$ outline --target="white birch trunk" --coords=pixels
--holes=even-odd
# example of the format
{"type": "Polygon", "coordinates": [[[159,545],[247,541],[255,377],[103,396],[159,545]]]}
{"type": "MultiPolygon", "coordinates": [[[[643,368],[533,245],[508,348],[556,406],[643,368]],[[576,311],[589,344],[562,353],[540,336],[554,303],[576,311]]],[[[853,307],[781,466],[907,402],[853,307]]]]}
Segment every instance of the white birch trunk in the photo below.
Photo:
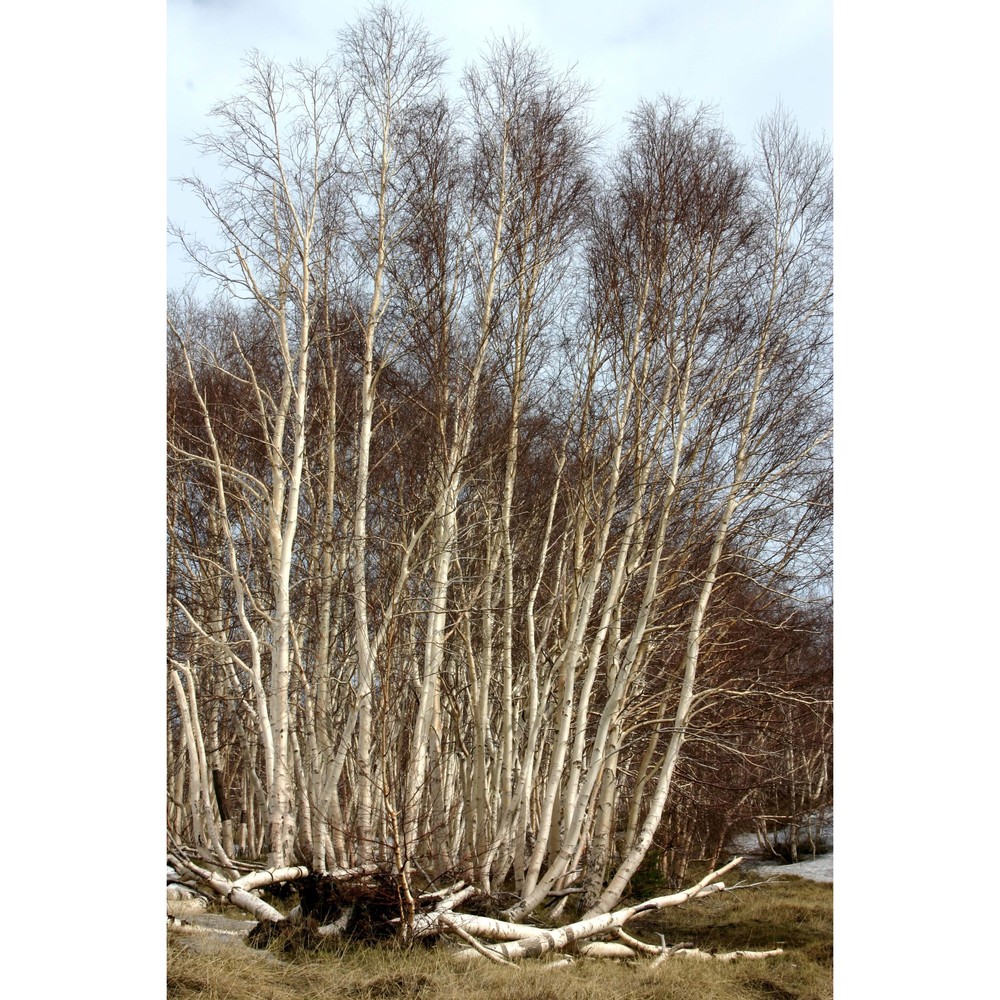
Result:
{"type": "MultiPolygon", "coordinates": [[[[737,857],[718,870],[710,873],[689,889],[654,899],[611,913],[589,917],[560,928],[538,932],[533,937],[497,945],[494,950],[504,959],[515,960],[531,957],[538,957],[606,932],[616,930],[638,915],[664,908],[682,905],[692,899],[708,895],[725,889],[725,883],[715,880],[743,861],[737,857]]],[[[460,951],[457,957],[471,957],[460,951]]]]}

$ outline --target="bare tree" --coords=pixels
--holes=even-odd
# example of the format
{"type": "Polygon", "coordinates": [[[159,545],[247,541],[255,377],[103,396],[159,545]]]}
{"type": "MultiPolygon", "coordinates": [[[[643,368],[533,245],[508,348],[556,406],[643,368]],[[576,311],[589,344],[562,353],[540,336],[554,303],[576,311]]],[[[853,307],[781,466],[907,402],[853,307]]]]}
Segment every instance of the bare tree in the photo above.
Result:
{"type": "Polygon", "coordinates": [[[303,860],[318,872],[377,862],[396,872],[405,933],[418,935],[420,883],[451,872],[487,894],[512,890],[511,921],[580,890],[588,919],[613,911],[649,852],[676,843],[721,851],[721,830],[782,800],[804,809],[828,788],[823,682],[783,685],[807,658],[800,607],[822,593],[828,564],[830,227],[829,154],[803,137],[780,111],[762,123],[754,156],[740,150],[710,112],[668,99],[638,105],[623,149],[601,164],[585,86],[518,38],[497,39],[464,75],[460,101],[440,92],[441,53],[417,20],[376,5],[341,34],[339,52],[318,66],[282,69],[255,55],[244,91],[215,110],[219,127],[198,140],[228,171],[217,191],[190,180],[219,226],[214,250],[179,234],[219,293],[210,305],[175,298],[169,305],[169,824],[232,875],[235,853],[265,850],[272,868],[303,860]],[[749,705],[764,706],[777,734],[753,757],[749,705]],[[699,814],[681,817],[675,803],[696,803],[699,814]]]}
{"type": "Polygon", "coordinates": [[[200,266],[236,296],[252,300],[271,332],[277,376],[267,384],[234,335],[239,366],[233,374],[256,403],[255,423],[268,455],[263,477],[253,479],[252,488],[263,503],[266,521],[268,607],[265,634],[251,626],[245,607],[251,597],[228,510],[229,479],[241,480],[241,470],[231,465],[219,447],[209,403],[187,348],[188,332],[171,324],[182,350],[189,383],[204,418],[208,453],[202,460],[214,469],[217,510],[228,550],[227,571],[238,594],[242,628],[250,649],[250,665],[242,663],[260,689],[263,684],[262,645],[270,653],[268,700],[259,699],[258,720],[265,746],[270,855],[271,864],[283,865],[291,854],[296,826],[292,787],[290,687],[292,673],[291,580],[303,474],[316,252],[314,243],[324,186],[331,183],[344,124],[335,113],[336,80],[327,64],[312,68],[298,63],[287,73],[255,53],[248,62],[249,75],[240,96],[213,109],[219,129],[199,137],[201,147],[218,157],[228,176],[218,191],[193,178],[188,181],[220,228],[223,246],[212,254],[188,243],[200,266]]]}

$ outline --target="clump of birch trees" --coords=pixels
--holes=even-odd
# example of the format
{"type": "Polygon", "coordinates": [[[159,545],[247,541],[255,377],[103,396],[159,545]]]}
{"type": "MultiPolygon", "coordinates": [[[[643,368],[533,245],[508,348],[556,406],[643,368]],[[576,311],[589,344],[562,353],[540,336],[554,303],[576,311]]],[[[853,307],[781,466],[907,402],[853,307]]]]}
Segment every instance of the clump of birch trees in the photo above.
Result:
{"type": "Polygon", "coordinates": [[[589,111],[589,89],[520,39],[495,40],[463,75],[460,98],[443,91],[443,55],[418,22],[391,8],[374,7],[341,33],[338,51],[322,64],[279,66],[254,53],[243,89],[214,109],[213,127],[196,141],[222,171],[219,184],[188,179],[218,228],[208,244],[177,231],[215,296],[172,295],[168,305],[167,702],[169,831],[236,878],[239,855],[324,872],[377,863],[397,871],[403,893],[447,874],[506,899],[511,922],[574,893],[582,919],[613,911],[649,852],[718,852],[732,822],[829,798],[829,613],[831,192],[830,155],[780,111],[761,121],[754,150],[740,149],[711,113],[665,97],[637,106],[620,149],[605,153],[589,111]]]}

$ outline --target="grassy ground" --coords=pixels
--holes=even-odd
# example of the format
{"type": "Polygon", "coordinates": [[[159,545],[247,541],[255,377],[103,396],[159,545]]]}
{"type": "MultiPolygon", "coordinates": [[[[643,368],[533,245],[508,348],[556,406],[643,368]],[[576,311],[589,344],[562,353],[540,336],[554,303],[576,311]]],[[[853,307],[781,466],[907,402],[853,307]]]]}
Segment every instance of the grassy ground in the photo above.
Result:
{"type": "Polygon", "coordinates": [[[175,1000],[198,997],[216,1000],[328,1000],[332,996],[365,1000],[455,1000],[486,995],[492,1000],[759,1000],[832,1000],[832,886],[790,878],[787,883],[717,894],[630,924],[627,930],[635,936],[658,945],[661,932],[669,943],[688,941],[707,951],[784,948],[787,954],[762,960],[702,962],[676,957],[651,970],[647,962],[629,963],[606,960],[578,960],[573,967],[550,969],[535,961],[513,970],[484,962],[464,968],[452,963],[444,947],[419,948],[405,953],[394,947],[339,946],[332,950],[288,957],[274,945],[271,952],[260,952],[241,944],[209,945],[202,951],[192,951],[192,934],[168,931],[168,998],[175,1000]]]}

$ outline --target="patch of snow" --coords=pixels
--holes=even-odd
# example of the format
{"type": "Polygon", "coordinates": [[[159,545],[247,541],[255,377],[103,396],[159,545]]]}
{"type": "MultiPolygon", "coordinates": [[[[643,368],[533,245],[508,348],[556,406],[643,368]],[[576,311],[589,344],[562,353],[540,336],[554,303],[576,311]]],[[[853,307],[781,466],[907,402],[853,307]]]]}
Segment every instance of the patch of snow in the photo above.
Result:
{"type": "Polygon", "coordinates": [[[728,850],[745,858],[744,863],[740,866],[741,870],[753,870],[762,876],[790,875],[821,882],[833,882],[833,814],[831,809],[824,817],[824,821],[819,828],[819,835],[832,847],[829,851],[814,858],[809,857],[794,864],[776,863],[772,855],[762,851],[754,833],[748,833],[735,836],[728,842],[728,850]]]}
{"type": "Polygon", "coordinates": [[[771,876],[792,875],[819,882],[833,882],[833,851],[811,859],[792,864],[775,864],[759,863],[754,859],[748,858],[740,868],[753,869],[760,875],[771,876]]]}

